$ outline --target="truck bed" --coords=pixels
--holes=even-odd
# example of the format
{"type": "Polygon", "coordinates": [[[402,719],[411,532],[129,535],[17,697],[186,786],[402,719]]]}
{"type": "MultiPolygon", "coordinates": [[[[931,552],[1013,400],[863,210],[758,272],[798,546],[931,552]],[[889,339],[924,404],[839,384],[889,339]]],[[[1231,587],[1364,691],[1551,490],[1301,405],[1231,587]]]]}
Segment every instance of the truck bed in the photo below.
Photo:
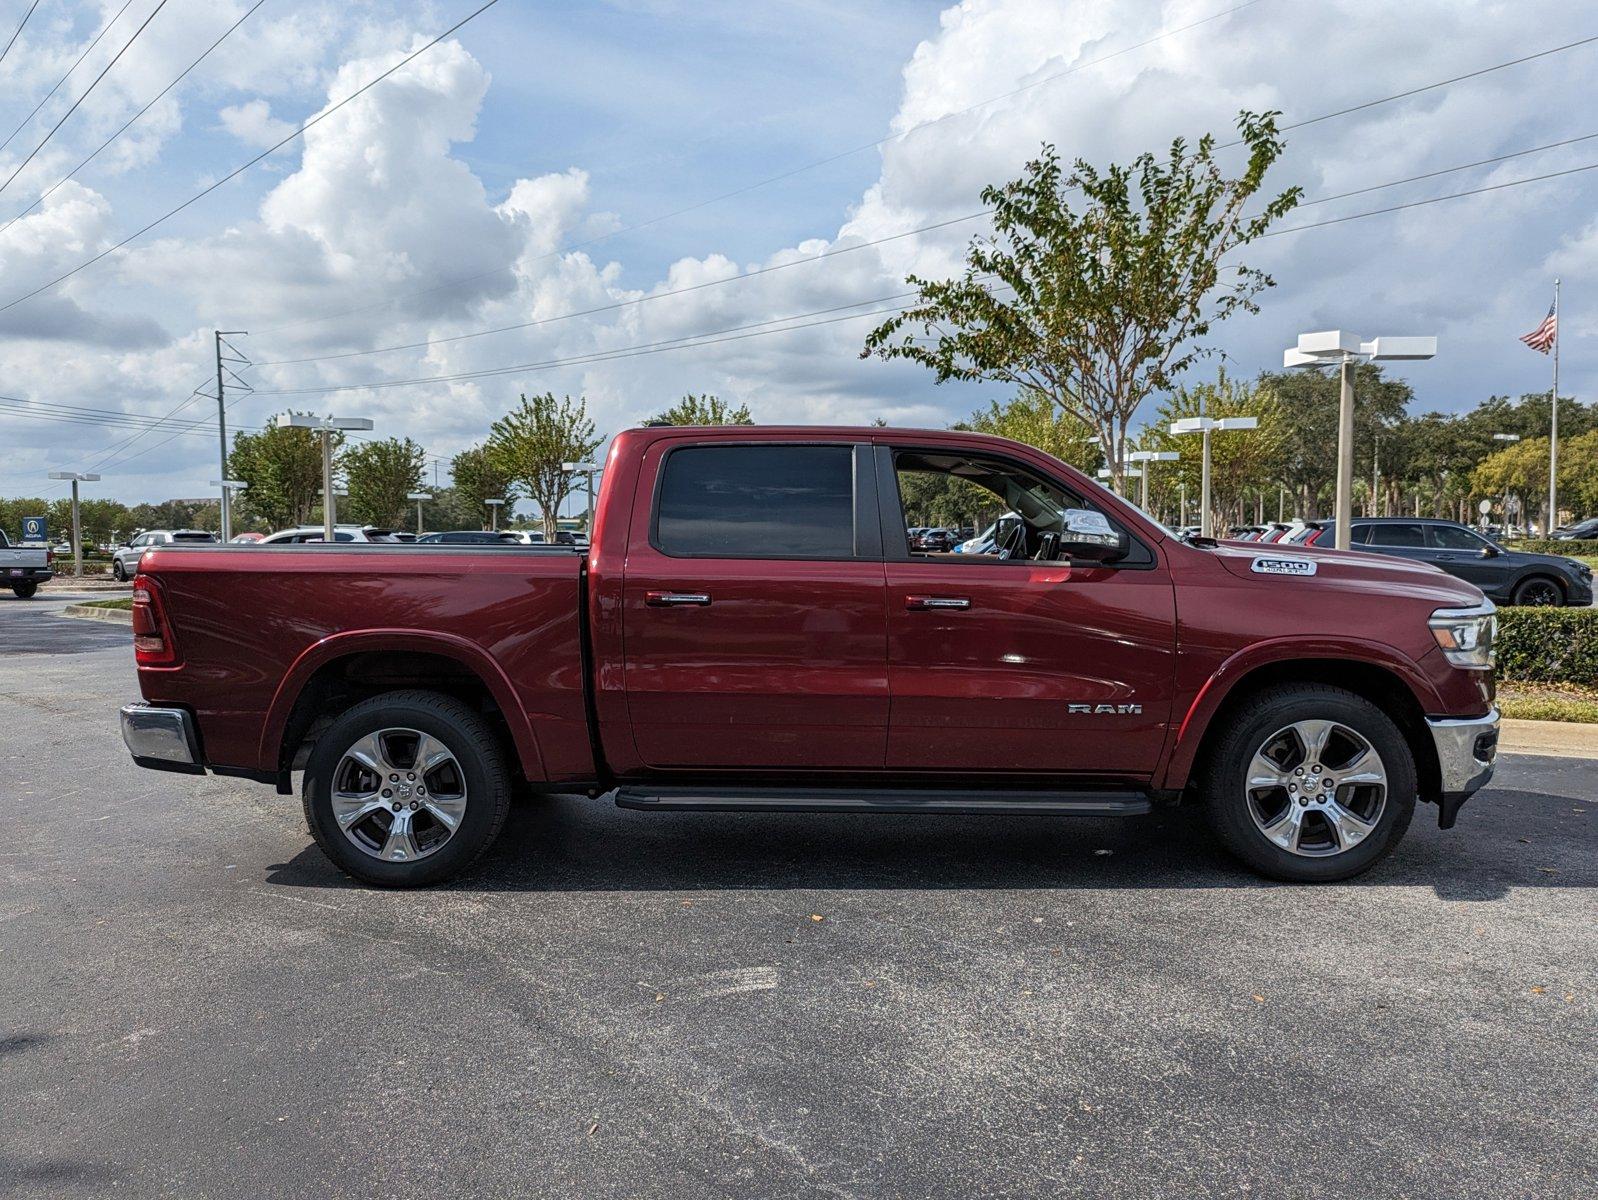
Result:
{"type": "Polygon", "coordinates": [[[353,671],[398,680],[419,655],[453,660],[486,680],[528,775],[553,779],[590,779],[594,771],[587,733],[581,637],[584,557],[568,546],[335,545],[269,547],[236,545],[165,547],[147,552],[139,569],[154,583],[176,638],[179,660],[172,668],[140,671],[146,701],[180,705],[193,711],[204,734],[203,756],[214,767],[271,776],[280,770],[275,748],[306,690],[337,685],[353,671]]]}

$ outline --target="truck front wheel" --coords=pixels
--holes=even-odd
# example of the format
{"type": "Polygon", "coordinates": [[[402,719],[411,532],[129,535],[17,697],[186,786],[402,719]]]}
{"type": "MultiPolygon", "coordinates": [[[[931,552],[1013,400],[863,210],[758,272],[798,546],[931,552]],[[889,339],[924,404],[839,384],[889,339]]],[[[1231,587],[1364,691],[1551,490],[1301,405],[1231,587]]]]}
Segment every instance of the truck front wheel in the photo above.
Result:
{"type": "Polygon", "coordinates": [[[396,888],[441,883],[465,870],[483,854],[499,834],[509,809],[510,777],[498,741],[482,717],[457,699],[424,690],[387,693],[356,704],[321,734],[307,764],[302,791],[307,823],[320,848],[345,872],[368,883],[396,888]]]}
{"type": "Polygon", "coordinates": [[[1416,775],[1412,754],[1400,730],[1382,710],[1350,691],[1325,685],[1289,685],[1262,690],[1233,714],[1209,757],[1202,785],[1211,825],[1224,845],[1246,863],[1272,878],[1295,882],[1325,882],[1348,878],[1369,869],[1395,846],[1410,824],[1416,800],[1416,775]]]}

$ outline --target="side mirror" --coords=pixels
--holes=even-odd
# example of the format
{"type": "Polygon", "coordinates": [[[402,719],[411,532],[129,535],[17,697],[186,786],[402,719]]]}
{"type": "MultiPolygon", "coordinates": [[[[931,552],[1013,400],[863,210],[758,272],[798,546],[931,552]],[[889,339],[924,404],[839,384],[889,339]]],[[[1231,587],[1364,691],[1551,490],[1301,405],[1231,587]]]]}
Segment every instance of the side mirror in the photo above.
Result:
{"type": "Polygon", "coordinates": [[[1123,557],[1127,551],[1126,535],[1114,529],[1103,514],[1093,510],[1079,509],[1067,509],[1064,514],[1062,535],[1059,550],[1061,557],[1103,563],[1123,557]]]}
{"type": "Polygon", "coordinates": [[[1501,552],[1496,546],[1486,546],[1479,552],[1479,557],[1486,559],[1497,557],[1501,552]]]}

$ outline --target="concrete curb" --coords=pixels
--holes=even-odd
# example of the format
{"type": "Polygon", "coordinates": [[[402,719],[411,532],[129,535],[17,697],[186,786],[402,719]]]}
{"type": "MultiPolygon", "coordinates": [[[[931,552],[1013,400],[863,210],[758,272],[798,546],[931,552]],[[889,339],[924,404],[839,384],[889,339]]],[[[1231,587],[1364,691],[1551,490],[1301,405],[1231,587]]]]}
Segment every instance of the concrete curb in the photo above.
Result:
{"type": "Polygon", "coordinates": [[[69,604],[61,609],[61,615],[73,618],[106,621],[131,625],[132,621],[131,610],[93,607],[83,604],[69,604]]]}
{"type": "Polygon", "coordinates": [[[1501,722],[1499,750],[1511,754],[1528,754],[1598,759],[1598,724],[1517,719],[1505,719],[1501,722]]]}

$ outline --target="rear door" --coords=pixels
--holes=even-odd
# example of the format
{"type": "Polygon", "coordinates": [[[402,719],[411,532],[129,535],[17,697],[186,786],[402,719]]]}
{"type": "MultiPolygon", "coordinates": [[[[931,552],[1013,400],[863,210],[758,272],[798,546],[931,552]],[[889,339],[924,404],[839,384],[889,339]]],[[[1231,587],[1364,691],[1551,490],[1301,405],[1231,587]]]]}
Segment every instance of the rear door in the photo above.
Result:
{"type": "Polygon", "coordinates": [[[624,576],[623,633],[627,706],[639,761],[650,768],[879,769],[884,765],[888,718],[884,578],[870,448],[849,443],[760,442],[672,439],[655,444],[644,456],[624,576]]]}
{"type": "Polygon", "coordinates": [[[1143,775],[1154,770],[1171,710],[1175,666],[1175,604],[1169,572],[1154,549],[1137,541],[1121,566],[1075,566],[1049,558],[1049,508],[1094,506],[1036,467],[1009,460],[901,446],[878,448],[887,584],[889,680],[892,702],[888,757],[889,768],[979,773],[988,778],[1014,773],[1143,775]],[[984,522],[1000,515],[1028,521],[1028,539],[1018,551],[948,554],[911,549],[902,513],[915,519],[923,511],[984,522]]]}

